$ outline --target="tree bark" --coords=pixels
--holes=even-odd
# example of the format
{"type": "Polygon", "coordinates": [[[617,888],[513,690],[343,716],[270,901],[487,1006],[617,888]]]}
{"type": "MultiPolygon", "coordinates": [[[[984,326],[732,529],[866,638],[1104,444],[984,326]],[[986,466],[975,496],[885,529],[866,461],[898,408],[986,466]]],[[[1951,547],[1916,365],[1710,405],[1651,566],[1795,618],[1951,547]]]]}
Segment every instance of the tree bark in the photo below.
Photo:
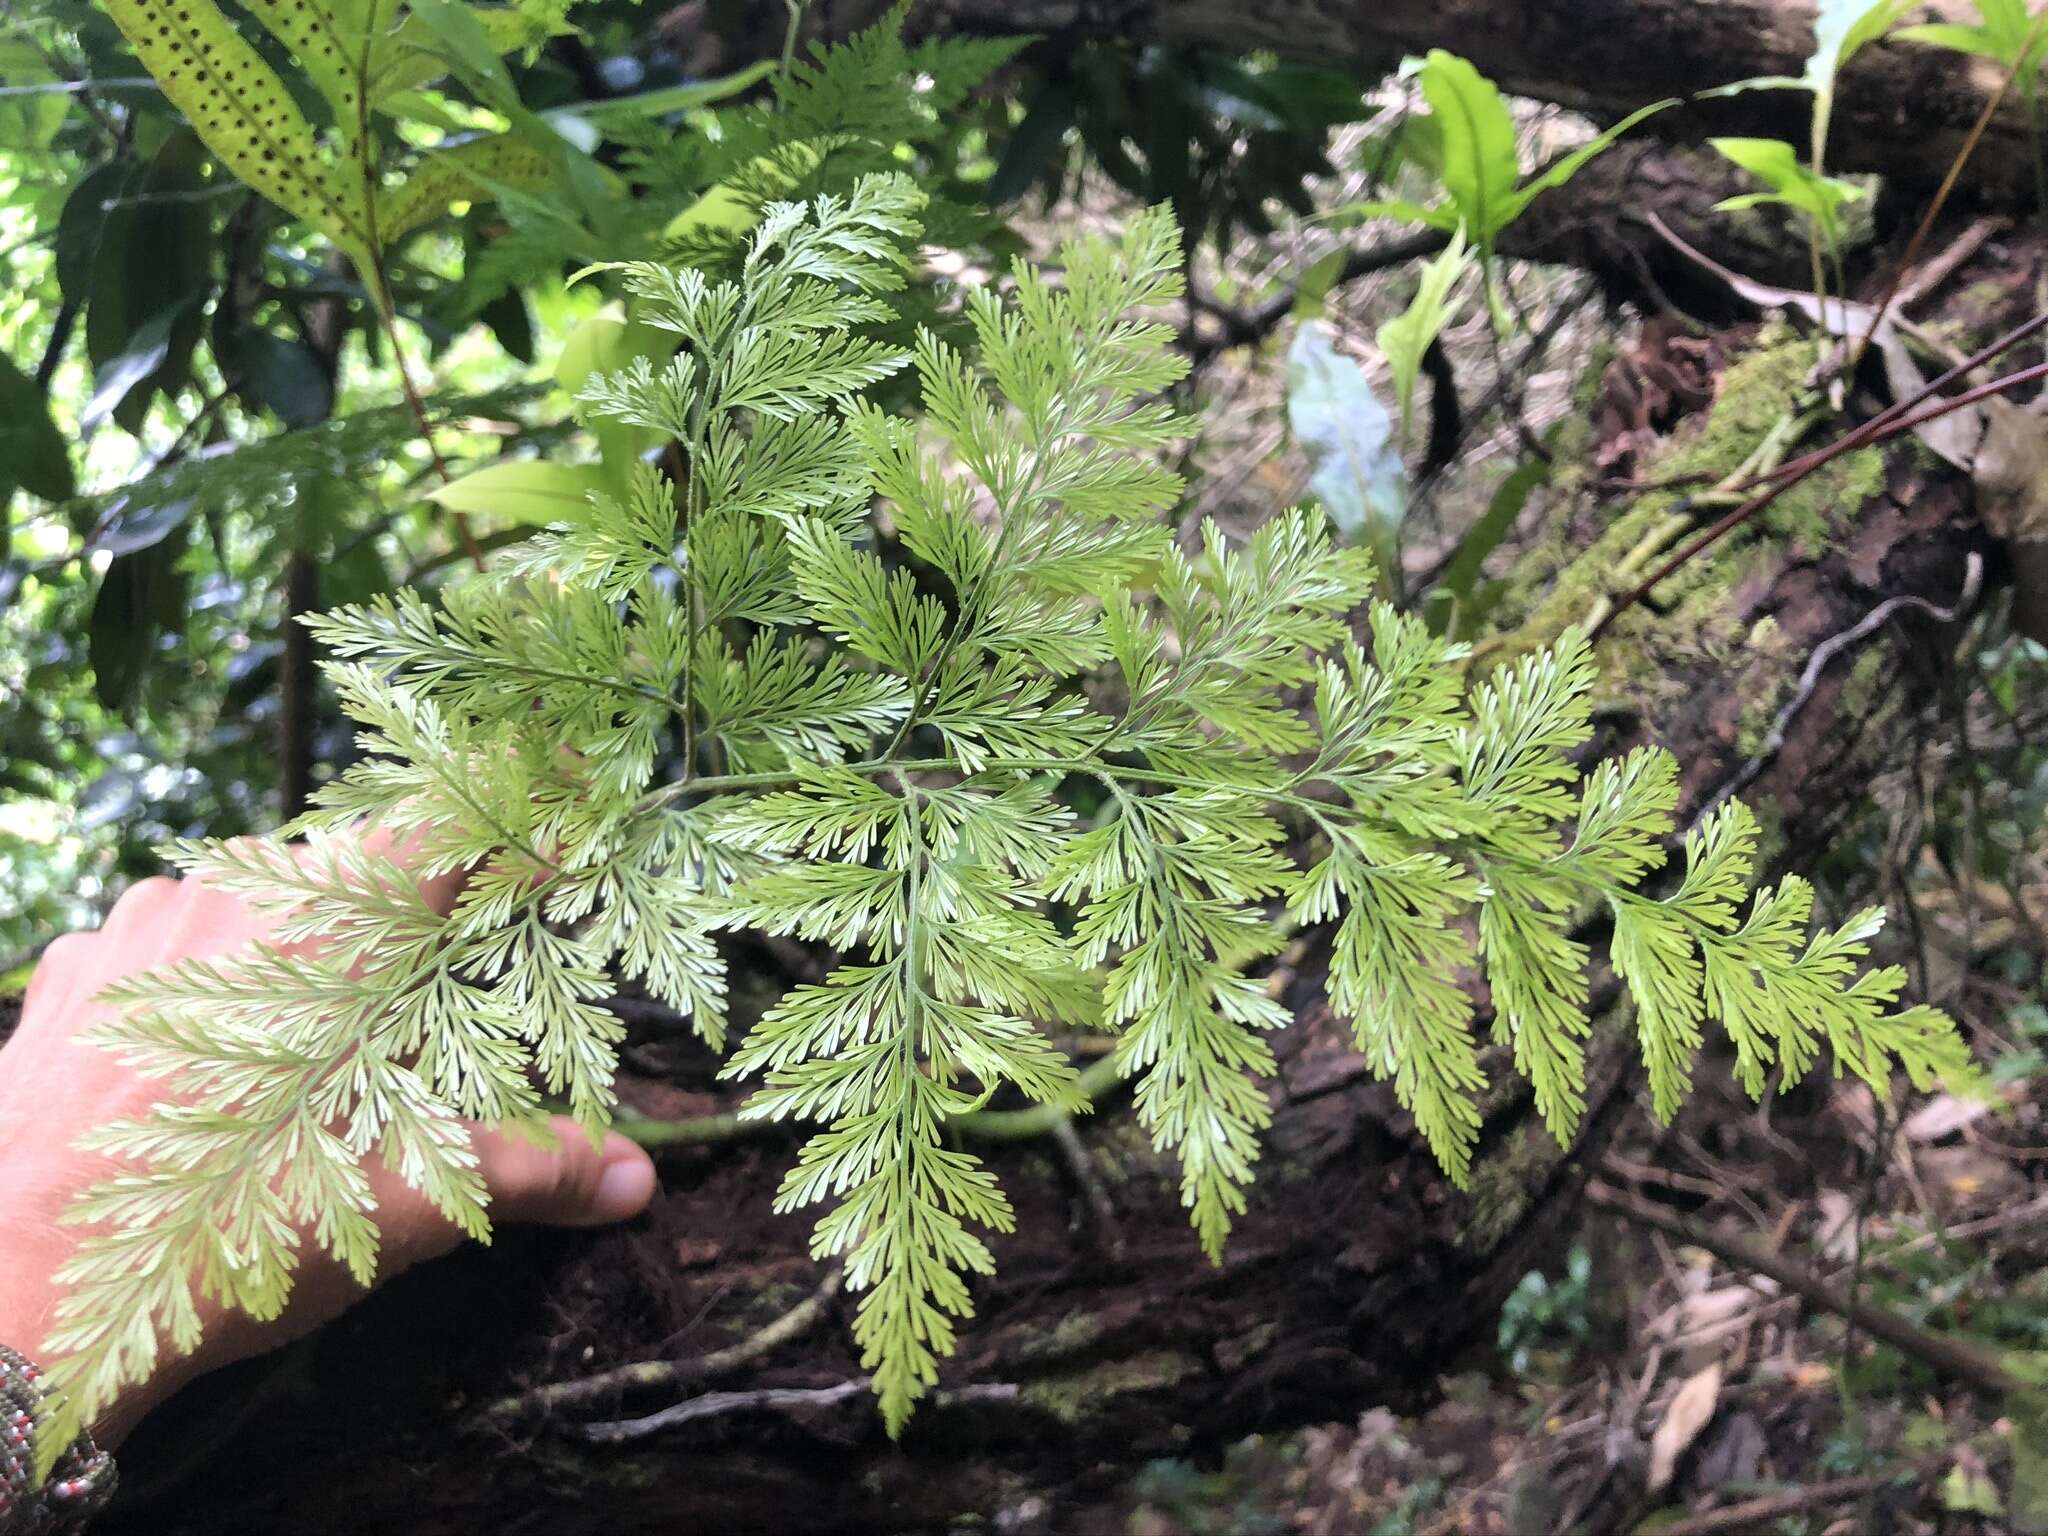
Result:
{"type": "MultiPolygon", "coordinates": [[[[1814,47],[1814,0],[1329,0],[917,0],[910,23],[914,33],[1080,34],[1178,42],[1235,51],[1258,50],[1360,70],[1363,79],[1392,71],[1403,56],[1442,47],[1466,56],[1506,91],[1612,120],[1656,99],[1687,98],[1707,87],[1762,76],[1799,76],[1814,47]]],[[[1830,167],[1933,184],[1944,172],[1985,101],[1997,92],[2003,69],[1993,63],[1916,43],[1885,42],[1861,50],[1843,75],[1831,133],[1830,167]]],[[[1644,131],[1680,141],[1695,141],[1708,133],[1761,134],[1806,143],[1811,98],[1805,92],[1771,90],[1689,105],[1651,119],[1644,131]]],[[[2030,196],[2032,153],[2026,113],[2014,94],[1998,110],[1965,178],[1985,197],[2010,201],[2030,196]]],[[[856,30],[888,10],[885,0],[829,0],[811,7],[814,28],[831,36],[856,30]]],[[[781,7],[748,6],[746,47],[764,54],[779,46],[781,7]]],[[[1944,19],[1976,20],[1966,0],[1937,0],[1925,10],[1944,19]]]]}
{"type": "MultiPolygon", "coordinates": [[[[200,1383],[129,1442],[123,1500],[106,1531],[160,1535],[546,1532],[550,1535],[938,1530],[972,1516],[1011,1532],[1056,1531],[1152,1457],[1204,1458],[1243,1434],[1346,1416],[1371,1403],[1418,1404],[1487,1332],[1507,1291],[1560,1244],[1587,1170],[1632,1098],[1634,1041],[1610,980],[1599,982],[1585,1133],[1566,1154],[1537,1126],[1525,1092],[1498,1061],[1481,1158],[1469,1193],[1450,1187],[1320,998],[1321,948],[1312,944],[1283,983],[1299,1020],[1282,1038],[1273,1127],[1249,1207],[1219,1267],[1204,1262],[1186,1225],[1172,1163],[1152,1153],[1121,1100],[1108,1100],[1068,1138],[1047,1136],[982,1147],[1019,1209],[940,1386],[896,1445],[883,1436],[846,1328],[847,1307],[806,1254],[809,1220],[769,1214],[789,1143],[737,1140],[666,1154],[657,1205],[631,1229],[594,1235],[504,1233],[497,1246],[406,1277],[296,1352],[200,1383]],[[643,1360],[681,1362],[670,1380],[592,1393],[564,1385],[643,1360]]],[[[1722,614],[1730,631],[1772,638],[1704,656],[1697,637],[1634,624],[1629,676],[1603,713],[1599,753],[1661,740],[1684,765],[1684,820],[1751,767],[1758,702],[1787,699],[1808,657],[1892,595],[1953,604],[1982,541],[1963,484],[1903,449],[1832,545],[1754,544],[1731,577],[1722,614]]],[[[1870,639],[1883,665],[1825,671],[1746,793],[1767,811],[1785,860],[1821,847],[1901,741],[1909,702],[1938,676],[1952,630],[1905,613],[1870,639]]],[[[731,1108],[709,1091],[708,1062],[651,1039],[629,1057],[647,1075],[628,1088],[644,1109],[671,1116],[731,1108]]],[[[1613,512],[1585,493],[1545,513],[1560,527],[1598,529],[1613,512]]],[[[1747,332],[1712,339],[1725,356],[1739,353],[1747,332]]],[[[1677,367],[1702,343],[1671,339],[1677,367]]]]}

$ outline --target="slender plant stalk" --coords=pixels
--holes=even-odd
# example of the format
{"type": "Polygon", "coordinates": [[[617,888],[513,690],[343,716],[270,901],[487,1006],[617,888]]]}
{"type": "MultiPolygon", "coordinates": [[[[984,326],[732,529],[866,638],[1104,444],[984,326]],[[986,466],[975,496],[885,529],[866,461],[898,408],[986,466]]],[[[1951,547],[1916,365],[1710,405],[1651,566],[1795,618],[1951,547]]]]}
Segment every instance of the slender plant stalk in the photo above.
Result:
{"type": "MultiPolygon", "coordinates": [[[[2037,15],[2013,65],[2005,73],[1996,92],[1985,103],[1961,145],[1908,242],[1879,303],[1874,308],[1869,326],[1852,351],[1847,365],[1852,372],[1882,324],[1886,314],[1959,179],[1962,172],[2016,78],[2020,68],[2048,20],[2048,8],[2037,15]]],[[[2041,170],[2038,138],[2035,158],[2038,185],[2041,170]]]]}

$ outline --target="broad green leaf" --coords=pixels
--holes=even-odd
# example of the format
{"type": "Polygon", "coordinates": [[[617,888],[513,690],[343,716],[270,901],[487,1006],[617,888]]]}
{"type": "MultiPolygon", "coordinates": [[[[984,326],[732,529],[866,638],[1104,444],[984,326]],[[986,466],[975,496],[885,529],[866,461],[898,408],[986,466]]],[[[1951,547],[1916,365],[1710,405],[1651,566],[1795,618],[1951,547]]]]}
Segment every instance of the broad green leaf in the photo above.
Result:
{"type": "Polygon", "coordinates": [[[286,427],[295,429],[313,426],[330,416],[334,402],[333,381],[317,357],[304,343],[262,331],[252,331],[240,337],[236,349],[244,399],[271,410],[286,427]]]}
{"type": "Polygon", "coordinates": [[[1335,350],[1328,327],[1318,320],[1299,324],[1288,358],[1287,412],[1291,431],[1310,459],[1310,488],[1338,528],[1350,538],[1364,538],[1389,572],[1388,556],[1394,551],[1406,505],[1405,468],[1394,436],[1392,417],[1375,394],[1360,364],[1335,350]]]}
{"type": "Polygon", "coordinates": [[[10,357],[0,352],[0,485],[18,486],[47,501],[67,501],[76,491],[65,439],[52,422],[42,390],[10,357]]]}
{"type": "Polygon", "coordinates": [[[1350,218],[1386,217],[1448,230],[1463,226],[1482,256],[1489,256],[1500,231],[1515,220],[1539,193],[1563,184],[1642,120],[1677,103],[1669,99],[1641,108],[1524,183],[1520,179],[1513,120],[1498,89],[1465,60],[1439,49],[1433,50],[1415,69],[1431,114],[1403,126],[1397,148],[1404,157],[1435,175],[1443,184],[1448,201],[1434,207],[1397,199],[1355,204],[1340,211],[1350,218]]]}
{"type": "Polygon", "coordinates": [[[477,92],[486,105],[507,112],[520,108],[517,89],[500,55],[498,44],[476,9],[450,0],[410,0],[411,12],[432,35],[432,45],[459,78],[477,92]]]}
{"type": "Polygon", "coordinates": [[[1499,90],[1468,61],[1440,49],[1432,49],[1419,72],[1419,84],[1442,137],[1442,182],[1470,237],[1482,251],[1489,251],[1498,232],[1512,219],[1511,198],[1519,175],[1513,119],[1499,90]]]}
{"type": "MultiPolygon", "coordinates": [[[[373,110],[389,110],[394,98],[449,73],[449,65],[443,42],[432,27],[418,15],[408,15],[396,26],[381,32],[372,46],[366,70],[366,99],[373,110]]],[[[519,9],[503,7],[461,7],[468,12],[498,55],[508,53],[533,41],[534,23],[519,9]]]]}
{"type": "Polygon", "coordinates": [[[90,429],[114,412],[128,396],[161,368],[170,354],[172,332],[191,307],[189,299],[164,307],[144,321],[122,351],[95,369],[95,389],[80,417],[81,430],[90,429]]]}
{"type": "Polygon", "coordinates": [[[573,397],[594,374],[618,371],[635,358],[644,356],[657,363],[665,362],[677,349],[680,339],[672,332],[626,319],[622,306],[614,301],[575,325],[567,337],[553,373],[557,384],[573,397]]]}
{"type": "Polygon", "coordinates": [[[349,153],[364,138],[369,108],[364,91],[366,40],[382,33],[396,7],[396,0],[361,0],[340,4],[302,0],[240,0],[244,7],[287,48],[330,106],[337,134],[349,153]]]}
{"type": "MultiPolygon", "coordinates": [[[[641,356],[658,366],[674,355],[681,339],[671,332],[624,318],[622,308],[614,302],[578,324],[568,336],[554,371],[557,382],[573,397],[593,375],[614,373],[641,356]]],[[[598,445],[608,487],[614,494],[625,494],[632,464],[660,440],[654,430],[600,414],[592,416],[587,423],[598,445]]]]}
{"type": "Polygon", "coordinates": [[[485,466],[427,493],[427,498],[453,511],[540,526],[573,519],[587,507],[589,492],[603,489],[605,481],[599,466],[558,464],[544,461],[525,460],[485,466]]]}
{"type": "Polygon", "coordinates": [[[354,251],[367,247],[368,209],[364,188],[328,164],[307,121],[275,72],[231,25],[212,0],[105,0],[105,7],[144,65],[210,148],[245,184],[354,251]]]}
{"type": "Polygon", "coordinates": [[[1462,303],[1451,298],[1453,288],[1472,262],[1463,231],[1459,231],[1441,253],[1424,266],[1416,295],[1406,310],[1379,326],[1374,339],[1392,369],[1403,434],[1407,432],[1412,419],[1413,396],[1423,356],[1431,343],[1454,318],[1462,303]]]}
{"type": "Polygon", "coordinates": [[[1708,141],[1720,154],[1769,185],[1769,192],[1743,194],[1717,202],[1717,209],[1732,210],[1779,202],[1799,209],[1813,219],[1831,245],[1838,244],[1841,236],[1840,211],[1846,204],[1865,196],[1862,186],[1814,173],[1788,142],[1773,139],[1726,137],[1708,141]]]}
{"type": "Polygon", "coordinates": [[[447,212],[455,202],[488,199],[500,185],[520,190],[535,190],[547,186],[555,168],[547,155],[522,138],[506,134],[474,140],[426,155],[397,186],[377,194],[376,230],[380,244],[388,246],[447,212]]]}
{"type": "MultiPolygon", "coordinates": [[[[663,232],[666,239],[679,240],[698,233],[741,233],[752,228],[758,217],[756,206],[734,183],[720,182],[671,220],[663,232]]],[[[801,173],[818,165],[826,152],[814,144],[800,143],[786,146],[776,158],[756,157],[735,180],[754,183],[769,175],[784,180],[783,171],[801,173]]]]}
{"type": "Polygon", "coordinates": [[[88,301],[94,266],[108,245],[106,236],[109,224],[116,219],[121,201],[144,172],[132,160],[117,157],[87,173],[75,186],[63,206],[54,247],[56,272],[63,299],[78,305],[88,301]]]}

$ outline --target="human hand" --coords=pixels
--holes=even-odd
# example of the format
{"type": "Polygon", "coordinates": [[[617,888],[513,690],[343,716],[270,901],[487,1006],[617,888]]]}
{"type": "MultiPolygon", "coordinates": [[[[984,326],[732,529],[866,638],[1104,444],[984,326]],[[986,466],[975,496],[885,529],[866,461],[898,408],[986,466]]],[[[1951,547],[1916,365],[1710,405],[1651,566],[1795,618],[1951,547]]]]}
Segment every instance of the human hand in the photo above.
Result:
{"type": "MultiPolygon", "coordinates": [[[[54,1323],[62,1288],[53,1276],[77,1243],[81,1230],[58,1221],[75,1199],[117,1169],[113,1159],[74,1147],[83,1134],[117,1119],[142,1115],[167,1096],[165,1087],[82,1042],[85,1032],[108,1013],[98,995],[111,984],[177,960],[227,954],[269,937],[275,922],[201,880],[145,879],[122,896],[99,931],[63,936],[48,947],[32,976],[15,1036],[0,1051],[0,1340],[34,1357],[54,1323]]],[[[628,1219],[646,1208],[656,1179],[646,1152],[615,1133],[596,1149],[574,1122],[562,1117],[553,1149],[472,1128],[494,1220],[589,1227],[628,1219]]],[[[366,1294],[342,1266],[309,1241],[284,1315],[268,1323],[202,1300],[203,1339],[193,1356],[163,1362],[154,1378],[116,1402],[96,1429],[101,1446],[111,1447],[150,1409],[192,1377],[300,1337],[341,1313],[366,1294]]],[[[366,1169],[376,1196],[381,1280],[456,1248],[462,1236],[427,1200],[379,1164],[366,1169]]],[[[462,884],[458,873],[421,881],[422,893],[438,910],[449,910],[462,884]]],[[[365,846],[405,862],[385,834],[371,833],[365,846]]]]}

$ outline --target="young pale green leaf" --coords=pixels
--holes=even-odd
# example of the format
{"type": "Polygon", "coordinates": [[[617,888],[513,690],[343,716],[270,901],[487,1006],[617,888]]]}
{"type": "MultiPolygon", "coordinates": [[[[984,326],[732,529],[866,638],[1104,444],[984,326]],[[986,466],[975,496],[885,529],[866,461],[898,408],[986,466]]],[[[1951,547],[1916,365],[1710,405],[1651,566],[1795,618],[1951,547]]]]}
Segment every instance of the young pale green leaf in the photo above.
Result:
{"type": "Polygon", "coordinates": [[[487,465],[427,492],[427,498],[456,512],[541,526],[578,518],[587,510],[589,496],[606,488],[604,476],[597,466],[559,464],[546,461],[518,461],[487,465]]]}
{"type": "Polygon", "coordinates": [[[1841,209],[1867,195],[1861,186],[1835,178],[1816,174],[1789,143],[1775,139],[1720,137],[1709,140],[1710,145],[1733,163],[1766,183],[1770,191],[1738,195],[1719,201],[1716,209],[1732,210],[1769,203],[1781,203],[1795,208],[1809,216],[1831,248],[1839,245],[1842,236],[1841,209]]]}
{"type": "Polygon", "coordinates": [[[1976,25],[1940,22],[1898,28],[1892,36],[1997,60],[2015,72],[2015,83],[2024,100],[2032,103],[2039,97],[2041,65],[2048,53],[2048,24],[2029,17],[2024,0],[1972,0],[1981,21],[1976,25]]]}
{"type": "Polygon", "coordinates": [[[1497,87],[1466,60],[1439,48],[1430,50],[1418,74],[1420,88],[1440,131],[1443,186],[1460,219],[1481,251],[1490,251],[1497,235],[1515,215],[1512,201],[1519,174],[1516,136],[1512,117],[1497,87]]]}
{"type": "Polygon", "coordinates": [[[1463,302],[1452,295],[1473,261],[1461,227],[1444,250],[1424,266],[1414,299],[1402,313],[1380,324],[1374,337],[1392,372],[1403,435],[1407,434],[1412,422],[1414,394],[1425,353],[1458,314],[1463,302]]]}
{"type": "Polygon", "coordinates": [[[1883,37],[1912,4],[1914,0],[1820,0],[1815,19],[1815,49],[1806,62],[1802,78],[1815,95],[1812,129],[1812,163],[1817,172],[1823,162],[1840,72],[1863,47],[1883,37]]]}

